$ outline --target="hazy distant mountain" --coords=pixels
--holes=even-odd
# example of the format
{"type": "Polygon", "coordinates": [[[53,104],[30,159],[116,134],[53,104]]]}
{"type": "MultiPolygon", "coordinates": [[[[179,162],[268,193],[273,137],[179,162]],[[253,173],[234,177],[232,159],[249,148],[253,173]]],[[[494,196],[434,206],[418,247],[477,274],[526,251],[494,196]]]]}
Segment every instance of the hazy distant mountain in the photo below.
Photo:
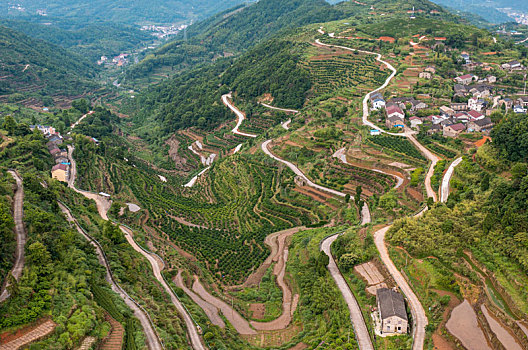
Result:
{"type": "Polygon", "coordinates": [[[501,23],[513,21],[507,14],[496,9],[503,8],[509,8],[520,11],[528,12],[528,1],[524,0],[431,0],[434,2],[441,5],[449,7],[453,9],[474,14],[475,14],[492,23],[501,23]]]}
{"type": "Polygon", "coordinates": [[[125,2],[116,0],[19,0],[11,2],[4,1],[0,6],[0,16],[19,17],[43,16],[54,17],[88,23],[112,21],[130,24],[135,23],[174,23],[196,19],[201,19],[231,7],[244,1],[241,0],[130,0],[125,2]]]}

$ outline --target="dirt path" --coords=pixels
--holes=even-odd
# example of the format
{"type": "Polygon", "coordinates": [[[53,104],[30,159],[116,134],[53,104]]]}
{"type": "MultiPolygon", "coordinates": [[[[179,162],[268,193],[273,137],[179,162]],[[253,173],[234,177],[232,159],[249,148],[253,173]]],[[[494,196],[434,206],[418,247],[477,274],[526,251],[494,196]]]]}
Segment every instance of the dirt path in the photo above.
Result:
{"type": "Polygon", "coordinates": [[[339,233],[328,237],[322,241],[320,249],[329,257],[329,263],[327,267],[338,288],[341,292],[350,312],[350,317],[358,343],[360,350],[374,350],[374,348],[359,304],[351,291],[349,286],[339,270],[337,265],[331,253],[331,244],[337,239],[341,233],[339,233]]]}
{"type": "Polygon", "coordinates": [[[59,207],[65,215],[68,221],[74,224],[78,232],[95,247],[98,258],[101,265],[105,266],[106,270],[106,279],[113,291],[117,293],[123,300],[126,304],[133,312],[135,317],[139,320],[146,338],[146,342],[149,349],[154,350],[161,350],[162,346],[159,340],[158,336],[146,311],[129,296],[114,279],[111,271],[109,263],[103,250],[99,243],[84,231],[67,207],[61,203],[59,203],[59,207]]]}
{"type": "Polygon", "coordinates": [[[248,137],[256,138],[258,136],[257,135],[241,132],[240,133],[239,128],[244,120],[245,120],[245,115],[228,100],[232,98],[231,92],[222,96],[222,102],[237,115],[238,119],[236,126],[233,128],[232,132],[235,134],[248,137]]]}
{"type": "Polygon", "coordinates": [[[265,243],[270,246],[272,251],[270,255],[266,260],[263,265],[267,263],[276,262],[273,272],[277,279],[277,283],[282,292],[282,313],[277,319],[267,322],[263,322],[251,321],[251,325],[257,330],[268,331],[284,329],[291,323],[292,316],[295,311],[299,297],[297,294],[292,295],[292,291],[285,280],[286,265],[288,258],[288,247],[286,243],[287,239],[304,228],[303,226],[279,232],[266,236],[265,243]]]}
{"type": "Polygon", "coordinates": [[[259,103],[265,107],[276,110],[282,111],[288,113],[292,113],[296,114],[300,112],[298,110],[282,108],[276,107],[263,102],[259,103]]]}
{"type": "Polygon", "coordinates": [[[227,303],[220,299],[215,297],[209,293],[199,281],[198,276],[194,276],[195,280],[193,284],[192,290],[197,294],[204,300],[210,304],[220,309],[224,316],[231,324],[239,334],[248,335],[253,335],[258,333],[255,330],[251,328],[247,320],[246,320],[237,312],[230,306],[227,303]]]}
{"type": "Polygon", "coordinates": [[[182,271],[180,270],[177,275],[174,279],[174,283],[180,288],[203,310],[211,322],[212,323],[222,328],[225,328],[225,323],[219,314],[219,309],[215,306],[206,301],[187,287],[184,283],[181,274],[182,271]]]}
{"type": "MultiPolygon", "coordinates": [[[[89,112],[83,115],[75,122],[71,125],[71,128],[72,130],[89,115],[91,115],[95,112],[93,111],[89,111],[89,112]]],[[[68,134],[70,133],[69,131],[68,134]]]]}
{"type": "Polygon", "coordinates": [[[13,340],[5,344],[0,345],[0,350],[16,350],[31,343],[48,335],[54,331],[56,325],[52,320],[48,320],[20,337],[13,340]]]}
{"type": "MultiPolygon", "coordinates": [[[[25,262],[25,257],[24,248],[27,238],[27,234],[23,220],[23,207],[24,191],[22,178],[14,170],[9,170],[9,172],[16,182],[17,189],[14,195],[13,216],[15,224],[15,229],[17,245],[15,253],[15,262],[10,273],[17,282],[22,274],[25,262]]],[[[6,300],[10,295],[8,289],[10,285],[9,278],[6,278],[0,297],[0,303],[6,300]]]]}

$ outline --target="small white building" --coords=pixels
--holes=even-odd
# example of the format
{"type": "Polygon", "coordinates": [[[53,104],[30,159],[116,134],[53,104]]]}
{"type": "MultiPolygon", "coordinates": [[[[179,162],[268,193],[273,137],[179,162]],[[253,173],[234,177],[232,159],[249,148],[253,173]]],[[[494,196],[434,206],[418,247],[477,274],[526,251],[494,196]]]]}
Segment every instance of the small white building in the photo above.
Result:
{"type": "Polygon", "coordinates": [[[370,131],[370,135],[373,136],[381,135],[381,131],[377,129],[371,129],[370,131]]]}

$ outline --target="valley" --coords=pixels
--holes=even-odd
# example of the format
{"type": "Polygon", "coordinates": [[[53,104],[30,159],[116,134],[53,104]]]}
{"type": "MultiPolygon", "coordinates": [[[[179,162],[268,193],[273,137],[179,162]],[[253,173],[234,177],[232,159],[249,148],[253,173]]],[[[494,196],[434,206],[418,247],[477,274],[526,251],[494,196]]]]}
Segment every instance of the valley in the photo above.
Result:
{"type": "MultiPolygon", "coordinates": [[[[528,349],[528,287],[526,182],[528,178],[526,133],[528,100],[524,91],[528,47],[475,25],[428,0],[367,0],[331,4],[317,0],[263,0],[219,9],[186,28],[184,39],[178,35],[120,70],[114,84],[99,85],[105,75],[71,50],[79,43],[47,43],[40,38],[46,28],[8,29],[0,26],[0,34],[10,42],[0,106],[0,228],[1,250],[0,348],[109,349],[411,349],[528,349]]],[[[145,38],[131,31],[131,36],[107,47],[134,46],[145,38]]],[[[133,13],[125,21],[136,24],[152,13],[133,13]]],[[[198,5],[181,18],[198,19],[198,5]]],[[[72,28],[53,35],[74,35],[72,28]]]]}

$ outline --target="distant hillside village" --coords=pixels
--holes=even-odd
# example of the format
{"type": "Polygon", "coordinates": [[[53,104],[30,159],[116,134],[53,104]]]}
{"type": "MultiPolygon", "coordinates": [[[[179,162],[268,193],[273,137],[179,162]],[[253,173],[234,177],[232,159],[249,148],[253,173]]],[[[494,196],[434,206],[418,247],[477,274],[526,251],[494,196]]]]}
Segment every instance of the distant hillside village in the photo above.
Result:
{"type": "MultiPolygon", "coordinates": [[[[378,111],[376,120],[379,125],[384,124],[387,129],[403,129],[407,126],[413,129],[425,129],[428,134],[440,133],[445,137],[455,138],[462,133],[481,133],[485,135],[489,134],[494,125],[491,116],[496,111],[512,111],[519,114],[526,114],[528,109],[528,98],[525,87],[522,95],[515,95],[507,93],[504,88],[495,87],[499,80],[496,76],[484,73],[491,71],[491,67],[479,62],[473,61],[468,53],[463,52],[460,57],[463,63],[464,72],[457,76],[452,77],[453,95],[450,104],[430,105],[424,101],[431,100],[431,96],[424,94],[418,94],[414,97],[406,96],[385,98],[380,92],[370,94],[371,111],[378,111]],[[485,74],[481,76],[472,73],[477,69],[485,74]],[[439,111],[430,115],[423,115],[425,111],[439,111]]],[[[500,67],[507,77],[516,74],[522,74],[525,80],[527,68],[517,61],[504,62],[500,67]]],[[[419,73],[419,80],[430,80],[435,78],[436,70],[435,66],[428,66],[419,73]]],[[[370,135],[378,135],[380,131],[373,129],[370,135]]]]}

